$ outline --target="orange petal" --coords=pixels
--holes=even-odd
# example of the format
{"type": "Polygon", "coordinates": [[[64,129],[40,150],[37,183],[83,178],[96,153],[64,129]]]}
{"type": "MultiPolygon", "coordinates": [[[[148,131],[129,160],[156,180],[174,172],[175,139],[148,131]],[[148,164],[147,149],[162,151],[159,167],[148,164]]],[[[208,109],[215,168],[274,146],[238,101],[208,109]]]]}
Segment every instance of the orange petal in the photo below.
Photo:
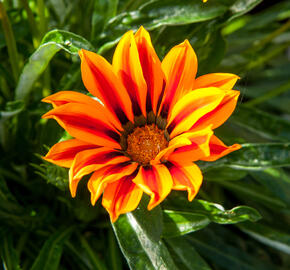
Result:
{"type": "Polygon", "coordinates": [[[53,109],[44,115],[43,114],[43,118],[52,118],[56,120],[70,135],[80,140],[93,144],[97,145],[110,147],[115,148],[120,148],[119,142],[120,138],[120,135],[115,128],[109,121],[105,112],[102,105],[92,107],[84,104],[69,103],[53,109]]]}
{"type": "MultiPolygon", "coordinates": [[[[59,92],[44,98],[42,101],[47,103],[51,103],[53,106],[55,108],[62,105],[69,103],[78,103],[83,104],[94,107],[100,107],[100,102],[91,97],[88,96],[81,93],[76,92],[72,91],[61,91],[59,92]]],[[[107,109],[107,108],[103,106],[102,110],[104,110],[104,114],[106,114],[111,123],[119,130],[123,130],[122,126],[118,118],[107,109]]]]}
{"type": "Polygon", "coordinates": [[[182,162],[167,162],[166,165],[168,168],[172,177],[173,182],[173,186],[172,189],[177,190],[187,190],[188,192],[188,200],[191,202],[198,192],[200,187],[201,186],[203,177],[201,172],[198,166],[193,163],[191,164],[182,164],[182,162]]]}
{"type": "Polygon", "coordinates": [[[235,84],[236,82],[240,77],[234,74],[226,73],[210,73],[212,74],[207,74],[199,77],[195,80],[193,89],[205,88],[210,87],[216,87],[225,90],[231,90],[235,84]]]}
{"type": "Polygon", "coordinates": [[[163,85],[165,85],[165,76],[163,72],[161,67],[161,63],[152,45],[150,36],[148,32],[141,26],[135,35],[135,39],[139,55],[139,59],[142,67],[143,76],[146,82],[147,86],[147,112],[153,111],[156,114],[158,110],[158,104],[161,100],[163,92],[163,85]]]}
{"type": "Polygon", "coordinates": [[[179,148],[175,149],[175,151],[166,158],[170,161],[174,162],[178,162],[182,161],[183,163],[187,163],[191,164],[194,161],[200,160],[202,158],[206,157],[210,155],[209,141],[213,134],[211,127],[204,128],[206,129],[195,131],[197,132],[189,132],[182,134],[178,136],[173,139],[177,139],[180,137],[186,137],[191,143],[190,145],[186,145],[179,148]]]}
{"type": "Polygon", "coordinates": [[[86,88],[87,88],[89,92],[100,99],[105,105],[109,109],[119,118],[122,124],[124,124],[129,120],[133,122],[134,116],[132,110],[132,104],[129,96],[126,90],[123,85],[119,79],[115,74],[111,65],[102,57],[92,52],[88,51],[82,49],[79,53],[81,60],[81,67],[82,79],[86,88]]]}
{"type": "Polygon", "coordinates": [[[44,102],[52,104],[54,108],[68,103],[74,103],[87,104],[93,106],[100,102],[84,94],[78,92],[72,91],[61,91],[46,97],[42,99],[42,102],[44,102]]]}
{"type": "Polygon", "coordinates": [[[133,111],[134,115],[137,116],[142,114],[146,117],[146,106],[147,86],[143,76],[141,65],[139,60],[139,56],[136,44],[133,33],[133,31],[128,31],[121,39],[116,48],[113,58],[113,67],[115,72],[118,76],[127,90],[131,99],[132,103],[133,111]]]}
{"type": "Polygon", "coordinates": [[[228,90],[230,91],[225,91],[225,96],[217,107],[203,116],[195,123],[194,124],[191,129],[200,129],[205,127],[209,125],[212,125],[212,129],[214,129],[218,127],[224,123],[231,115],[235,109],[240,92],[238,91],[232,90],[228,90]]]}
{"type": "Polygon", "coordinates": [[[130,175],[135,171],[138,166],[138,163],[125,162],[113,165],[106,166],[94,172],[88,182],[88,188],[91,193],[91,204],[94,205],[103,192],[103,191],[108,183],[114,182],[125,176],[130,175]]]}
{"type": "Polygon", "coordinates": [[[69,176],[70,190],[73,198],[75,196],[78,183],[83,176],[109,165],[125,162],[130,160],[129,158],[124,156],[122,153],[105,147],[102,147],[97,149],[92,149],[83,151],[77,154],[73,162],[69,172],[69,176]]]}
{"type": "Polygon", "coordinates": [[[172,179],[170,174],[168,170],[165,165],[161,164],[157,164],[157,165],[145,167],[141,167],[136,177],[133,181],[135,183],[146,193],[151,196],[150,201],[148,205],[148,210],[152,209],[163,201],[170,192],[172,187],[172,179]]]}
{"type": "Polygon", "coordinates": [[[184,42],[172,48],[162,61],[162,68],[165,74],[167,82],[165,90],[165,97],[163,101],[161,115],[162,117],[166,117],[172,107],[176,102],[180,98],[187,93],[192,90],[197,70],[197,58],[195,53],[187,39],[184,42]]]}
{"type": "Polygon", "coordinates": [[[130,175],[125,176],[118,180],[111,183],[107,184],[103,195],[102,204],[109,213],[111,218],[112,222],[116,221],[120,214],[123,214],[132,211],[136,209],[141,199],[143,192],[132,180],[137,174],[137,170],[130,175]]]}
{"type": "Polygon", "coordinates": [[[195,122],[197,122],[201,117],[215,109],[220,103],[225,95],[224,91],[214,87],[198,89],[189,93],[184,96],[175,104],[170,113],[168,120],[167,129],[169,133],[171,138],[181,133],[189,130],[195,122]]]}
{"type": "Polygon", "coordinates": [[[191,132],[187,132],[179,135],[170,140],[169,143],[168,147],[159,152],[155,158],[149,164],[154,165],[160,163],[160,159],[162,161],[166,161],[173,152],[178,151],[179,148],[183,149],[184,146],[192,146],[192,149],[194,149],[194,153],[190,153],[191,159],[190,161],[193,161],[197,154],[198,153],[199,153],[198,157],[202,156],[209,156],[210,153],[208,143],[210,138],[213,133],[210,126],[204,129],[191,132]],[[203,152],[201,156],[199,152],[203,152]]]}
{"type": "Polygon", "coordinates": [[[76,155],[77,154],[82,151],[90,149],[94,149],[98,148],[98,146],[81,141],[77,139],[71,139],[69,140],[60,142],[51,147],[51,148],[45,157],[42,158],[45,159],[45,160],[60,166],[69,168],[71,166],[74,159],[76,155]]]}
{"type": "Polygon", "coordinates": [[[202,158],[201,159],[201,160],[208,161],[214,161],[232,152],[240,149],[241,147],[241,145],[237,144],[235,144],[231,146],[227,146],[220,140],[214,135],[213,135],[210,140],[209,144],[210,148],[210,156],[202,158]]]}

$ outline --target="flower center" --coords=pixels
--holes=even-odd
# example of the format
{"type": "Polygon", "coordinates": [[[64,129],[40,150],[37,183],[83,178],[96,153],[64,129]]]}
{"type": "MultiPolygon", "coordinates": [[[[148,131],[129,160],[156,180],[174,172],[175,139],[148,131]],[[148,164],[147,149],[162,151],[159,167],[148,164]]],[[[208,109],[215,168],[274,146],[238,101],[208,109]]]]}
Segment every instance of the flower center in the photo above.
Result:
{"type": "Polygon", "coordinates": [[[143,165],[149,165],[151,160],[153,160],[160,151],[164,149],[168,146],[168,142],[164,135],[164,130],[159,129],[155,124],[150,125],[146,125],[143,127],[139,127],[135,128],[133,132],[127,136],[127,152],[131,157],[135,161],[143,165]]]}

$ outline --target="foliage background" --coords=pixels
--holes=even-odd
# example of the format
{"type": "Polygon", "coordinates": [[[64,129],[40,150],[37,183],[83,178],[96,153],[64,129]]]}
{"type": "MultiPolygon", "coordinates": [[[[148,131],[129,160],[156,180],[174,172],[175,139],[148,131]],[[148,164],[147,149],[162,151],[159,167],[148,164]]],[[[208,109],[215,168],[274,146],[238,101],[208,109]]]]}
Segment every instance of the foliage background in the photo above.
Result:
{"type": "Polygon", "coordinates": [[[34,270],[75,269],[190,269],[231,269],[253,270],[290,269],[290,258],[289,208],[290,202],[290,75],[290,1],[234,0],[208,0],[207,4],[199,0],[157,0],[151,1],[133,0],[0,0],[0,17],[2,25],[0,29],[0,254],[1,262],[0,269],[30,269],[34,270]],[[112,227],[108,216],[100,205],[91,207],[85,179],[75,199],[71,199],[67,186],[67,171],[42,161],[40,156],[46,153],[47,149],[66,135],[55,121],[41,120],[40,116],[49,109],[48,105],[40,102],[41,98],[59,90],[73,90],[85,92],[80,76],[80,61],[76,53],[81,47],[98,52],[110,60],[116,43],[122,34],[129,29],[137,29],[141,24],[150,31],[154,45],[161,60],[171,47],[188,38],[199,58],[199,75],[212,72],[225,72],[236,73],[242,78],[236,87],[242,93],[237,109],[228,122],[218,129],[218,134],[228,143],[244,143],[243,149],[216,162],[199,164],[204,172],[204,182],[197,199],[190,203],[186,202],[186,194],[181,192],[171,194],[161,206],[150,212],[144,210],[145,198],[135,212],[122,216],[112,227]]]}

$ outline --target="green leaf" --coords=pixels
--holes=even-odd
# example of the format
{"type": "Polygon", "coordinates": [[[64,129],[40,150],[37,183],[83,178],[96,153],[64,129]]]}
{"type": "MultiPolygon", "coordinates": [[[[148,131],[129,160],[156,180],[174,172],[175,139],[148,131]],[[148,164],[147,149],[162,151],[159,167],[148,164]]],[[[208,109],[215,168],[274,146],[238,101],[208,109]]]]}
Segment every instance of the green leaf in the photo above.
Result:
{"type": "Polygon", "coordinates": [[[5,235],[0,234],[0,253],[4,268],[6,269],[13,270],[19,270],[21,269],[19,263],[19,258],[16,250],[13,246],[13,240],[11,235],[6,233],[5,235]]]}
{"type": "Polygon", "coordinates": [[[24,108],[24,103],[20,100],[16,101],[11,101],[6,103],[5,109],[4,111],[0,111],[0,123],[3,122],[11,117],[16,115],[21,112],[24,108]]]}
{"type": "Polygon", "coordinates": [[[218,181],[216,182],[225,181],[236,181],[241,179],[245,177],[248,173],[248,172],[244,170],[240,170],[224,167],[226,168],[213,168],[206,171],[203,175],[205,180],[208,181],[218,181]]]}
{"type": "Polygon", "coordinates": [[[193,246],[184,238],[180,237],[173,238],[167,239],[166,238],[166,243],[168,243],[171,248],[172,252],[172,253],[177,254],[176,255],[178,259],[178,263],[176,262],[177,265],[183,264],[186,268],[187,269],[183,268],[181,269],[188,270],[209,270],[211,269],[208,265],[203,259],[197,252],[193,246]]]}
{"type": "Polygon", "coordinates": [[[284,202],[279,199],[274,197],[271,192],[267,192],[267,190],[266,189],[262,189],[261,185],[257,185],[250,183],[245,183],[243,184],[235,182],[223,181],[225,182],[220,182],[218,183],[230,190],[235,192],[235,195],[241,199],[242,200],[246,202],[251,199],[252,200],[258,202],[276,210],[282,210],[286,208],[287,206],[284,202]]]}
{"type": "Polygon", "coordinates": [[[40,46],[30,57],[28,63],[24,67],[21,74],[16,88],[15,98],[25,100],[32,88],[34,83],[44,71],[51,60],[56,53],[62,49],[63,50],[71,54],[76,55],[78,51],[83,48],[89,50],[93,50],[92,45],[86,40],[80,36],[73,33],[61,30],[52,30],[45,35],[40,46]]]}
{"type": "Polygon", "coordinates": [[[164,243],[160,238],[160,226],[162,229],[162,214],[159,206],[150,211],[146,210],[143,199],[140,206],[133,212],[120,216],[116,222],[112,224],[116,236],[122,251],[131,269],[150,269],[154,270],[161,269],[166,269],[170,270],[177,269],[164,243]]]}
{"type": "Polygon", "coordinates": [[[287,172],[280,168],[269,168],[261,172],[250,172],[250,175],[255,179],[262,185],[268,188],[268,190],[272,193],[278,198],[289,205],[290,205],[290,198],[289,194],[290,186],[290,175],[286,173],[287,172]]]}
{"type": "Polygon", "coordinates": [[[164,217],[164,222],[163,237],[174,237],[196,231],[201,229],[207,226],[211,222],[222,224],[233,224],[249,220],[255,222],[261,218],[260,214],[253,208],[246,206],[238,206],[230,210],[225,210],[221,205],[209,202],[202,200],[194,200],[193,202],[186,204],[188,203],[182,205],[182,198],[178,203],[173,206],[174,208],[185,209],[187,212],[174,211],[170,210],[165,210],[163,215],[164,217]]]}
{"type": "Polygon", "coordinates": [[[237,225],[240,229],[262,243],[271,247],[279,250],[286,253],[286,254],[290,254],[290,235],[276,230],[268,226],[267,226],[260,224],[256,224],[254,225],[250,223],[245,223],[243,224],[237,225]]]}
{"type": "Polygon", "coordinates": [[[31,270],[55,270],[59,269],[59,265],[62,254],[64,244],[69,238],[73,230],[73,226],[65,229],[61,229],[55,232],[45,243],[40,251],[38,256],[34,262],[31,268],[31,270]]]}
{"type": "Polygon", "coordinates": [[[149,22],[143,25],[147,28],[151,30],[164,25],[181,25],[188,24],[205,21],[215,18],[221,15],[227,11],[227,7],[218,2],[208,2],[206,5],[201,2],[203,1],[192,1],[182,0],[178,1],[172,0],[159,0],[155,1],[152,1],[141,6],[139,10],[141,14],[147,15],[149,22]]]}
{"type": "Polygon", "coordinates": [[[176,211],[169,210],[165,210],[163,214],[164,225],[163,233],[163,237],[174,237],[182,235],[199,230],[205,227],[211,222],[209,218],[206,216],[201,214],[176,211]]]}
{"type": "Polygon", "coordinates": [[[290,123],[280,117],[275,116],[266,112],[252,108],[241,105],[240,105],[231,118],[230,121],[247,129],[252,132],[256,133],[265,138],[277,140],[277,139],[285,141],[290,141],[290,123]]]}
{"type": "Polygon", "coordinates": [[[138,10],[120,14],[110,20],[106,26],[104,32],[100,35],[101,41],[100,48],[97,53],[102,54],[114,46],[125,32],[131,29],[136,30],[142,25],[148,30],[153,30],[165,26],[184,25],[206,21],[211,20],[222,15],[227,11],[228,7],[220,3],[213,3],[209,1],[206,5],[200,1],[191,1],[183,0],[179,1],[169,0],[158,0],[154,1],[151,1],[141,6],[138,10]]]}
{"type": "Polygon", "coordinates": [[[290,165],[290,143],[264,143],[258,144],[243,144],[241,149],[232,153],[229,155],[214,162],[198,162],[201,168],[205,171],[211,168],[226,167],[241,169],[246,170],[262,170],[266,168],[273,167],[281,167],[290,165]]]}
{"type": "MultiPolygon", "coordinates": [[[[221,269],[232,270],[232,269],[247,270],[277,270],[276,266],[270,263],[267,263],[260,259],[255,256],[259,252],[255,251],[251,253],[243,250],[248,242],[241,242],[241,238],[236,235],[229,230],[222,228],[218,227],[213,230],[207,229],[200,231],[195,234],[189,235],[187,238],[194,246],[198,252],[200,254],[208,260],[216,267],[221,267],[221,269]],[[250,255],[253,253],[255,255],[250,255]]],[[[255,245],[253,248],[257,248],[255,245]]]]}
{"type": "Polygon", "coordinates": [[[236,0],[233,5],[230,7],[230,11],[231,11],[233,15],[231,18],[232,19],[242,15],[246,13],[252,9],[260,3],[263,1],[261,0],[236,0]]]}

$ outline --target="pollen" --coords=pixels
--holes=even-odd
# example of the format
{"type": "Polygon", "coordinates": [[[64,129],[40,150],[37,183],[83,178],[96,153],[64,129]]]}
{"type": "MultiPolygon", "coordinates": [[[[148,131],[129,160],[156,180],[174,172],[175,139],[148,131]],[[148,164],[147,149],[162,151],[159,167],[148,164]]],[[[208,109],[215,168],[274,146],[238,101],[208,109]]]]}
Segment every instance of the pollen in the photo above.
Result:
{"type": "Polygon", "coordinates": [[[151,160],[153,160],[160,151],[168,147],[168,142],[165,137],[164,130],[159,129],[155,124],[150,125],[146,125],[143,127],[139,127],[135,128],[133,132],[127,136],[127,152],[133,160],[137,162],[142,165],[149,165],[151,160]]]}

